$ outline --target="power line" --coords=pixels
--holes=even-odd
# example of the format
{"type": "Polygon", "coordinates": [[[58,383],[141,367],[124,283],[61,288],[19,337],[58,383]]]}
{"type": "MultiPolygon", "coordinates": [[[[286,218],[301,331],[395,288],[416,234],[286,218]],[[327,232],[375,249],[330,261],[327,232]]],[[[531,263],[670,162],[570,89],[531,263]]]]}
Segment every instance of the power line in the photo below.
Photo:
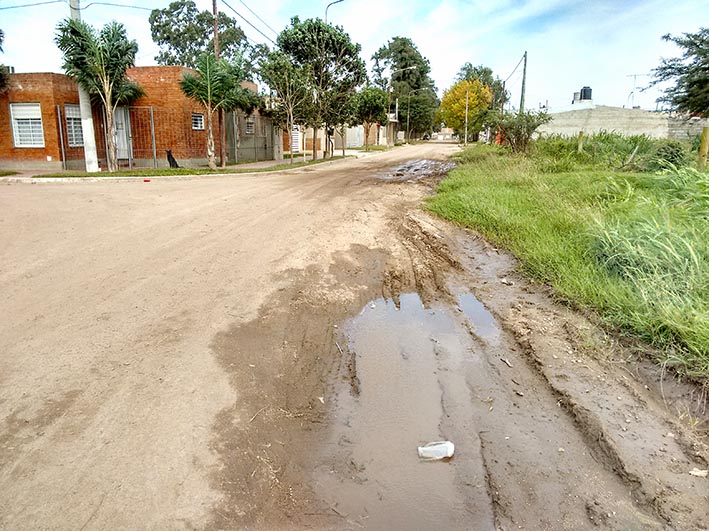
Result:
{"type": "Polygon", "coordinates": [[[99,5],[115,7],[120,7],[136,9],[148,11],[153,11],[153,9],[139,6],[128,5],[124,4],[119,4],[107,2],[92,2],[80,8],[82,11],[94,5],[99,5]]]}
{"type": "Polygon", "coordinates": [[[238,1],[245,7],[260,21],[269,29],[275,34],[277,35],[280,33],[275,30],[267,23],[256,13],[242,0],[238,1]]]}
{"type": "Polygon", "coordinates": [[[504,83],[506,83],[512,76],[523,61],[525,57],[525,55],[524,54],[510,75],[505,79],[504,83]]]}
{"type": "Polygon", "coordinates": [[[277,46],[275,42],[271,38],[266,35],[249,21],[249,20],[239,13],[230,5],[224,0],[221,2],[230,9],[245,22],[266,39],[274,45],[277,46]]]}
{"type": "Polygon", "coordinates": [[[38,6],[57,3],[65,3],[65,0],[54,0],[48,1],[40,2],[29,4],[0,7],[0,10],[5,10],[21,8],[38,6]]]}

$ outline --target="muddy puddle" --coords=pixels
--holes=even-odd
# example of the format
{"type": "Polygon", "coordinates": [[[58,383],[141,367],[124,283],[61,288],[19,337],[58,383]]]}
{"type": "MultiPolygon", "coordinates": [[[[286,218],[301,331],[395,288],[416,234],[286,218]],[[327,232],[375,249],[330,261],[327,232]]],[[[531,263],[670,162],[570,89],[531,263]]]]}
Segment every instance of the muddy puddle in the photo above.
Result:
{"type": "Polygon", "coordinates": [[[425,159],[407,161],[406,163],[391,169],[383,173],[377,174],[376,177],[383,180],[394,182],[414,182],[426,179],[445,176],[449,172],[456,166],[455,162],[425,159]]]}
{"type": "MultiPolygon", "coordinates": [[[[467,430],[475,431],[466,408],[470,401],[464,379],[455,368],[476,361],[472,345],[455,310],[439,307],[426,309],[417,294],[401,294],[399,308],[391,300],[379,299],[365,306],[358,316],[344,326],[348,346],[356,365],[358,395],[350,385],[342,385],[336,394],[330,431],[325,450],[324,463],[315,470],[316,493],[352,528],[385,529],[463,529],[469,527],[471,515],[475,515],[476,529],[494,529],[492,510],[486,487],[484,467],[477,437],[461,436],[467,430]],[[456,455],[449,461],[426,462],[418,459],[417,446],[437,440],[452,440],[456,445],[456,455]]],[[[494,338],[497,330],[490,314],[483,314],[469,296],[461,300],[461,309],[473,316],[481,334],[494,338]]]]}

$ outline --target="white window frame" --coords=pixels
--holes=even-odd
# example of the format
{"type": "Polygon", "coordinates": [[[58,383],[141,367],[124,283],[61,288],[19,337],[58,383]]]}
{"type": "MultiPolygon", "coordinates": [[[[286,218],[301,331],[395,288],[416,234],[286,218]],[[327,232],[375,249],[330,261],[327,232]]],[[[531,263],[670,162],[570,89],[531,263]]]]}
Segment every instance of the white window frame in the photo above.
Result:
{"type": "Polygon", "coordinates": [[[192,122],[192,130],[196,130],[203,131],[205,128],[204,114],[200,113],[192,113],[191,124],[192,122]]]}
{"type": "Polygon", "coordinates": [[[40,103],[26,103],[10,103],[11,124],[13,137],[13,144],[15,148],[45,148],[45,143],[41,107],[40,103]],[[21,130],[22,125],[26,126],[29,125],[29,141],[21,139],[23,135],[27,135],[27,132],[21,130]],[[36,115],[37,116],[23,116],[19,117],[16,115],[36,115]],[[38,124],[39,131],[35,130],[38,124]],[[38,137],[41,136],[41,143],[38,137]],[[24,112],[19,112],[21,108],[24,112]],[[31,111],[36,108],[36,112],[31,111]]]}
{"type": "Polygon", "coordinates": [[[68,147],[84,147],[83,130],[79,104],[65,104],[64,107],[68,147]]]}
{"type": "Polygon", "coordinates": [[[245,134],[249,134],[251,135],[255,134],[255,119],[252,117],[247,117],[245,123],[245,134]]]}

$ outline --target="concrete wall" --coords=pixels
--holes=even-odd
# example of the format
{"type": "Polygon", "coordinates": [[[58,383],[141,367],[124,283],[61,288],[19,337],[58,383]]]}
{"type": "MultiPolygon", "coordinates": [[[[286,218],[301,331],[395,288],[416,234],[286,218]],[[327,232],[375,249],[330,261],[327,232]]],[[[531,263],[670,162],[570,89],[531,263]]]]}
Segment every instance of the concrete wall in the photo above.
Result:
{"type": "Polygon", "coordinates": [[[548,135],[553,134],[559,134],[565,136],[576,136],[580,130],[587,134],[597,133],[601,131],[616,132],[628,135],[647,135],[654,138],[667,138],[669,129],[669,115],[665,113],[656,113],[638,109],[631,109],[603,106],[596,106],[588,109],[574,110],[552,114],[553,120],[539,129],[540,133],[548,135]]]}

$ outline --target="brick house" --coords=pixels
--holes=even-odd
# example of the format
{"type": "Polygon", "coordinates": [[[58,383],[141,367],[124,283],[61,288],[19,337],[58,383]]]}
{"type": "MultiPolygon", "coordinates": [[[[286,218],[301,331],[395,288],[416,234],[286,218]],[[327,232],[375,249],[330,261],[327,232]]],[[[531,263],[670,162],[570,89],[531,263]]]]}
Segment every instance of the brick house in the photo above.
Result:
{"type": "Polygon", "coordinates": [[[61,169],[63,160],[83,160],[83,139],[81,133],[81,121],[79,111],[79,101],[76,83],[62,74],[46,73],[9,74],[10,81],[8,90],[0,95],[0,169],[61,169]]]}
{"type": "MultiPolygon", "coordinates": [[[[64,75],[49,73],[10,74],[10,87],[0,98],[0,169],[84,169],[83,141],[76,83],[64,75]]],[[[179,66],[151,66],[128,69],[128,77],[139,84],[146,94],[129,106],[116,108],[115,118],[119,165],[123,167],[167,167],[166,150],[170,150],[181,166],[194,166],[206,165],[206,118],[203,106],[185,97],[178,84],[187,69],[179,66]]],[[[271,160],[281,152],[274,149],[272,121],[256,112],[250,116],[240,113],[227,113],[227,160],[271,160]]],[[[102,168],[107,167],[106,124],[102,108],[94,108],[93,116],[98,158],[102,168]]],[[[214,133],[216,152],[220,150],[215,115],[214,133]]],[[[244,84],[255,92],[256,86],[252,83],[244,84]]]]}

